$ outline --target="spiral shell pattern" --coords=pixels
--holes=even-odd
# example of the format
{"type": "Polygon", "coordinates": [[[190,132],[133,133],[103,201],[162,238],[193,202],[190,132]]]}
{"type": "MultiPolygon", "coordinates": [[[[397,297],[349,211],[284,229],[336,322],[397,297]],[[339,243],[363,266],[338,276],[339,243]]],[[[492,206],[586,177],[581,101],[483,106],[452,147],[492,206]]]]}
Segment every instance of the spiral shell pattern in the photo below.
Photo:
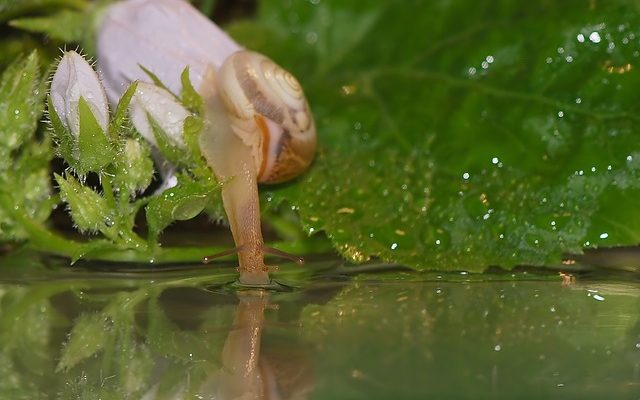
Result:
{"type": "Polygon", "coordinates": [[[243,142],[252,148],[259,182],[264,183],[280,183],[300,175],[311,163],[315,154],[316,144],[316,133],[314,121],[302,89],[295,77],[268,58],[258,53],[247,51],[240,51],[231,55],[224,63],[218,72],[217,83],[220,97],[229,114],[234,132],[242,138],[243,142]]]}

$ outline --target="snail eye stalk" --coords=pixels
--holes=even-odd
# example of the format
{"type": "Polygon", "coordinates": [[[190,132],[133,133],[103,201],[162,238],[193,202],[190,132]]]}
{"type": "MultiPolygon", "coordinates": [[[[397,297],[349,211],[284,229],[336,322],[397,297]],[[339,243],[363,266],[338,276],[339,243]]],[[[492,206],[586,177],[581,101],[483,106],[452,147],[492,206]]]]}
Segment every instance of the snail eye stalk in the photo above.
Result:
{"type": "MultiPolygon", "coordinates": [[[[303,265],[305,261],[303,257],[288,253],[281,250],[266,246],[263,246],[264,253],[270,254],[279,257],[287,259],[292,261],[299,265],[303,265]]],[[[240,246],[223,251],[203,258],[202,262],[206,264],[210,262],[215,259],[242,252],[246,249],[246,245],[240,245],[240,246]]]]}
{"type": "Polygon", "coordinates": [[[207,256],[203,257],[202,261],[205,265],[215,259],[238,253],[244,250],[245,246],[241,245],[209,256],[207,256]]]}

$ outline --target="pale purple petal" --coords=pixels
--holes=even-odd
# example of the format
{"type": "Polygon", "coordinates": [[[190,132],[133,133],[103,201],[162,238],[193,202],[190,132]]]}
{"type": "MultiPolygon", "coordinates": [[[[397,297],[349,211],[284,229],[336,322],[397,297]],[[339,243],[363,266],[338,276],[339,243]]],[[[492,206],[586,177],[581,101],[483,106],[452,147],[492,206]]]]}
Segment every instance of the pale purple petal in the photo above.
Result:
{"type": "Polygon", "coordinates": [[[140,82],[129,106],[131,119],[138,132],[148,141],[152,144],[157,147],[157,142],[152,128],[148,118],[150,116],[159,126],[164,132],[172,143],[180,147],[184,147],[183,132],[184,121],[190,114],[170,93],[163,89],[152,84],[140,82]]]}
{"type": "Polygon", "coordinates": [[[140,67],[141,65],[153,72],[173,93],[179,93],[181,89],[180,75],[186,66],[190,66],[190,75],[192,83],[196,89],[200,88],[207,65],[212,64],[216,70],[230,54],[241,49],[230,37],[186,1],[180,0],[128,0],[114,5],[107,9],[98,32],[98,67],[110,101],[114,104],[133,80],[151,81],[140,67]]]}

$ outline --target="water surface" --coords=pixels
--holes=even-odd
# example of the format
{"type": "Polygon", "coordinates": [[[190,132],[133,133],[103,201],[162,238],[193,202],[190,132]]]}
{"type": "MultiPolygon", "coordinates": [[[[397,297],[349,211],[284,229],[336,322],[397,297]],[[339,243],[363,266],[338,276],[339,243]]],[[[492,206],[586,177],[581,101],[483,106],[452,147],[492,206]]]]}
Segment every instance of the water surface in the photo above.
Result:
{"type": "Polygon", "coordinates": [[[302,268],[285,265],[276,278],[283,284],[278,291],[241,290],[233,284],[236,272],[230,267],[175,266],[154,271],[147,268],[127,270],[113,265],[84,265],[95,270],[63,268],[64,261],[17,258],[5,259],[0,290],[0,399],[191,399],[278,398],[284,399],[565,398],[640,398],[640,283],[631,275],[585,273],[562,277],[555,271],[521,271],[473,275],[462,273],[417,273],[389,266],[373,265],[356,274],[336,260],[318,260],[302,268]]]}

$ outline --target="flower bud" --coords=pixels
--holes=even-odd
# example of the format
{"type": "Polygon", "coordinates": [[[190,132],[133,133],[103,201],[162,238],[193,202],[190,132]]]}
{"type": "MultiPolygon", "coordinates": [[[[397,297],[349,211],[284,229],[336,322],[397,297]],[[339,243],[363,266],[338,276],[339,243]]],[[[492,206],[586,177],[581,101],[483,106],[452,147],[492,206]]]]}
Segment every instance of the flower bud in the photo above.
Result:
{"type": "Polygon", "coordinates": [[[110,6],[106,11],[98,31],[97,51],[98,55],[98,69],[106,89],[110,101],[115,104],[128,85],[135,80],[150,82],[150,79],[140,66],[147,68],[154,74],[174,93],[180,93],[182,88],[180,76],[184,69],[189,66],[192,85],[199,91],[208,65],[218,68],[229,55],[241,49],[230,37],[186,1],[182,0],[129,0],[110,6]]]}
{"type": "Polygon", "coordinates": [[[52,79],[50,96],[54,108],[63,126],[77,138],[80,134],[80,114],[79,109],[80,97],[85,100],[98,125],[102,128],[103,132],[107,131],[109,116],[106,95],[96,73],[84,58],[74,51],[66,51],[60,61],[52,79]]]}
{"type": "Polygon", "coordinates": [[[152,84],[140,82],[129,106],[130,114],[133,124],[139,133],[149,142],[156,147],[159,147],[157,138],[152,125],[153,121],[167,140],[168,144],[176,147],[185,148],[185,143],[183,137],[184,120],[191,114],[176,99],[173,95],[166,90],[152,84]]]}

